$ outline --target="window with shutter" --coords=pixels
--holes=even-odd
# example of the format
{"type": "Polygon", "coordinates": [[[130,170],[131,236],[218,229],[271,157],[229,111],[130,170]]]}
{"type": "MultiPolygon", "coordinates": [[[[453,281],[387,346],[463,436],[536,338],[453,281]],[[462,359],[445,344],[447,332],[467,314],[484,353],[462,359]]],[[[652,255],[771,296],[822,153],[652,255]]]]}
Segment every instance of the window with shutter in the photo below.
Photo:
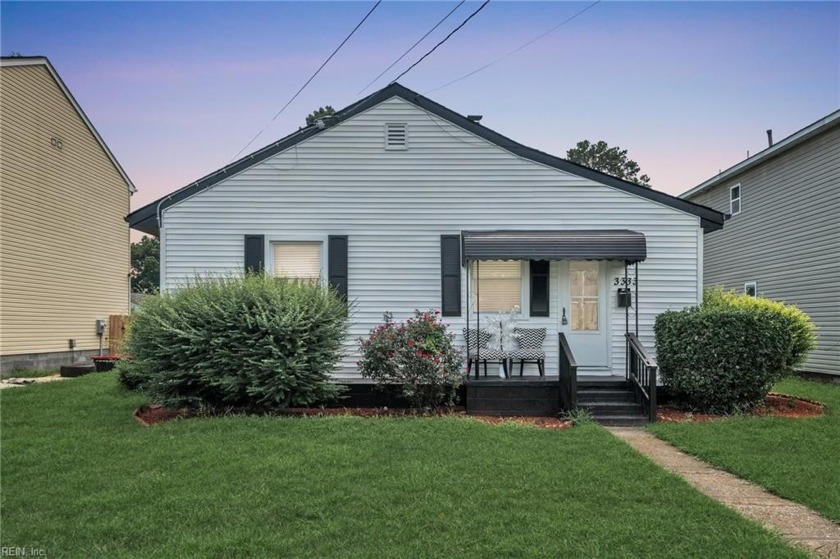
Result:
{"type": "Polygon", "coordinates": [[[284,277],[313,282],[321,281],[321,242],[279,242],[273,244],[273,275],[277,277],[284,277]]]}

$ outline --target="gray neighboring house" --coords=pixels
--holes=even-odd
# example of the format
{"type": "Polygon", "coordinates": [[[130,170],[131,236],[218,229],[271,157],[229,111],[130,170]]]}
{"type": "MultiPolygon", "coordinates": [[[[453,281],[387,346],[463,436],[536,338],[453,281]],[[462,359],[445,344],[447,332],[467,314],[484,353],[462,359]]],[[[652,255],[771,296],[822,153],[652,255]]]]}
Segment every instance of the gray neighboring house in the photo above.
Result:
{"type": "Polygon", "coordinates": [[[704,236],[704,262],[703,279],[706,286],[718,285],[794,304],[810,315],[819,330],[818,346],[809,357],[802,371],[834,376],[840,382],[840,229],[840,109],[684,193],[680,197],[731,215],[725,228],[704,236]]]}

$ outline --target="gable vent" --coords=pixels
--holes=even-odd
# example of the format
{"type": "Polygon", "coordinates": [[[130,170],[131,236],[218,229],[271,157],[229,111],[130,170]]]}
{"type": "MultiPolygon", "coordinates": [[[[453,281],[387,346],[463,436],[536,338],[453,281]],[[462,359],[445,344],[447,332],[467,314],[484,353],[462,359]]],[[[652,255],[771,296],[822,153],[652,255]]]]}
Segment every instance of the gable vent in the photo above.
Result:
{"type": "Polygon", "coordinates": [[[387,123],[385,126],[385,149],[390,150],[404,150],[408,149],[407,140],[407,123],[387,123]]]}

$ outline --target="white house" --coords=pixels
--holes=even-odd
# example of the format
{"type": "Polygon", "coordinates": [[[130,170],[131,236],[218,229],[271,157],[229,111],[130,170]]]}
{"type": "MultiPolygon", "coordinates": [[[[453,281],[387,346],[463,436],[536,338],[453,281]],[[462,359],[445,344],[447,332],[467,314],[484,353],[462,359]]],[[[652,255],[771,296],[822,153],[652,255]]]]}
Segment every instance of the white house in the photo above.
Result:
{"type": "MultiPolygon", "coordinates": [[[[609,176],[522,145],[398,84],[392,84],[314,125],[304,128],[127,216],[131,227],[161,238],[161,285],[170,290],[198,274],[225,273],[252,266],[272,274],[299,277],[321,276],[339,287],[355,304],[345,358],[335,378],[356,378],[356,340],[382,321],[385,310],[402,320],[416,309],[440,309],[459,338],[468,318],[475,328],[475,287],[479,287],[481,314],[514,309],[519,326],[546,327],[546,371],[558,374],[558,332],[564,332],[581,373],[625,376],[626,319],[635,330],[636,315],[619,306],[617,294],[624,281],[626,261],[638,308],[639,340],[652,351],[654,318],[661,312],[697,304],[702,299],[703,234],[723,227],[723,213],[609,176]],[[468,274],[467,261],[480,263],[468,274]]],[[[528,364],[526,375],[535,376],[538,368],[528,364]]]]}

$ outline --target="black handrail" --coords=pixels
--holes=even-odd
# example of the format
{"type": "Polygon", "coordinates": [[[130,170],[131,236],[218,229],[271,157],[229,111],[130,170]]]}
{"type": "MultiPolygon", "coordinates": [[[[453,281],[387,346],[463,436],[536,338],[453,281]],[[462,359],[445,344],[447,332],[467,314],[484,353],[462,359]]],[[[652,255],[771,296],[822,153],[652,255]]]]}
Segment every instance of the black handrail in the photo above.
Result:
{"type": "Polygon", "coordinates": [[[647,415],[650,422],[656,422],[657,397],[656,393],[657,385],[657,363],[650,355],[643,345],[633,333],[626,333],[628,366],[626,379],[630,381],[636,395],[638,403],[642,406],[642,411],[647,415]]]}
{"type": "Polygon", "coordinates": [[[560,409],[563,411],[570,411],[576,409],[577,405],[577,365],[565,335],[561,332],[558,339],[559,352],[560,409]]]}

